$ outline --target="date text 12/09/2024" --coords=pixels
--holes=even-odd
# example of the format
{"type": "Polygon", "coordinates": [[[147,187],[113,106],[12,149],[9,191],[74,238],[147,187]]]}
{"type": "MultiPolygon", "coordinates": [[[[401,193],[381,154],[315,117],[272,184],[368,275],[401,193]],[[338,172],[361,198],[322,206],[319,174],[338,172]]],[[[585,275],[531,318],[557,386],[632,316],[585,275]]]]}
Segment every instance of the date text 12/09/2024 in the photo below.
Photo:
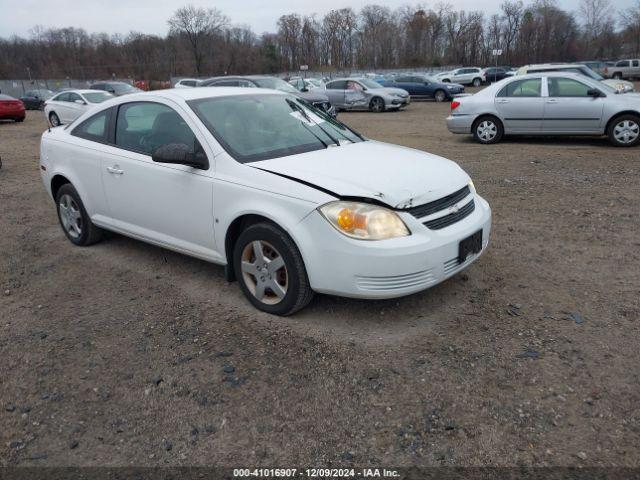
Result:
{"type": "Polygon", "coordinates": [[[234,469],[233,474],[234,478],[291,478],[299,477],[318,478],[396,478],[401,475],[395,470],[390,469],[368,468],[358,469],[340,468],[336,469],[320,468],[309,468],[305,469],[289,468],[264,468],[250,469],[234,469]]]}

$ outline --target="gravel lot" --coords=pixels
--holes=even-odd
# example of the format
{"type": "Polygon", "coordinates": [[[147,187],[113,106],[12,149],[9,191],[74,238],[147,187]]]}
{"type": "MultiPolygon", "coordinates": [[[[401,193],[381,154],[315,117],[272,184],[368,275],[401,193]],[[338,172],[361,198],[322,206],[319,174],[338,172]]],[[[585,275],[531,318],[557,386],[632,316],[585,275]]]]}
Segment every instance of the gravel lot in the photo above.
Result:
{"type": "Polygon", "coordinates": [[[228,465],[238,466],[579,465],[640,465],[639,319],[640,315],[640,149],[614,149],[603,139],[510,139],[496,146],[478,146],[469,137],[449,135],[444,124],[448,104],[414,103],[406,111],[384,114],[344,113],[341,119],[370,137],[440,154],[461,163],[494,210],[492,240],[488,252],[465,272],[428,291],[399,300],[370,302],[318,296],[309,308],[291,318],[275,318],[253,310],[236,285],[225,283],[222,268],[115,235],[90,248],[77,248],[65,239],[40,181],[38,165],[39,136],[46,127],[41,112],[30,112],[24,124],[0,123],[0,358],[0,465],[228,465]]]}

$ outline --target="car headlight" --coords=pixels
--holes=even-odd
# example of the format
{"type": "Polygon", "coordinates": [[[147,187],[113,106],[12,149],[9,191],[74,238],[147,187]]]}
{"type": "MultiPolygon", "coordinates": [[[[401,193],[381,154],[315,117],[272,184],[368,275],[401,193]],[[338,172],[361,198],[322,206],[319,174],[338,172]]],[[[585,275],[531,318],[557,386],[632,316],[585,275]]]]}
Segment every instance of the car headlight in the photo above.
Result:
{"type": "Polygon", "coordinates": [[[396,213],[389,209],[375,205],[364,203],[339,201],[335,201],[322,206],[318,209],[334,228],[348,237],[365,240],[380,240],[411,235],[408,228],[396,213]]]}
{"type": "Polygon", "coordinates": [[[449,89],[453,89],[456,88],[452,85],[447,85],[447,88],[449,89]]]}

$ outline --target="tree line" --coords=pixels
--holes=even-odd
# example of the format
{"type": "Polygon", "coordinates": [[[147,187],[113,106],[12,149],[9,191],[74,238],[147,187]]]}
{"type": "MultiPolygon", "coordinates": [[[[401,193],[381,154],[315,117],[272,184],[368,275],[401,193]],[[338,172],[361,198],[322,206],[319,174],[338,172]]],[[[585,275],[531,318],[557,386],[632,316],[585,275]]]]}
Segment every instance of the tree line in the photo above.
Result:
{"type": "Polygon", "coordinates": [[[297,71],[301,65],[308,65],[311,70],[334,71],[365,69],[419,68],[452,65],[484,66],[496,63],[491,50],[502,49],[499,64],[512,66],[530,63],[640,57],[640,0],[631,8],[616,12],[609,0],[581,0],[577,13],[564,10],[553,0],[535,0],[526,4],[519,0],[504,0],[498,12],[489,15],[485,12],[457,10],[450,4],[442,3],[433,8],[420,5],[402,7],[396,10],[377,4],[367,5],[358,12],[350,8],[334,9],[323,16],[292,13],[279,17],[276,32],[258,35],[246,26],[234,25],[224,13],[214,8],[205,9],[188,5],[178,9],[168,21],[169,33],[163,36],[134,32],[124,35],[87,32],[80,28],[33,28],[28,37],[0,38],[0,78],[73,78],[90,79],[116,77],[157,80],[175,76],[200,76],[297,71]]]}

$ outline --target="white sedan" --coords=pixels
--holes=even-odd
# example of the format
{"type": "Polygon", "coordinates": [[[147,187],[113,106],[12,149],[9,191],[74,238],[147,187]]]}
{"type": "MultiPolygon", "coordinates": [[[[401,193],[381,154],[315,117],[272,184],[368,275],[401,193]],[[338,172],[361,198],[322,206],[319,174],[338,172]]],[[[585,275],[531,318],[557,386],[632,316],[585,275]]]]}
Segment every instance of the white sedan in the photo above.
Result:
{"type": "Polygon", "coordinates": [[[57,94],[45,102],[44,107],[44,113],[51,126],[55,127],[64,124],[69,124],[88,110],[94,106],[115,97],[110,93],[98,90],[66,90],[57,94]]]}
{"type": "Polygon", "coordinates": [[[175,89],[129,95],[108,101],[79,118],[70,128],[54,128],[44,133],[41,143],[41,172],[44,185],[55,202],[62,229],[69,240],[80,247],[99,241],[104,228],[224,266],[228,280],[237,279],[245,295],[256,308],[273,314],[288,315],[304,307],[316,292],[363,298],[393,298],[424,290],[463,270],[481,254],[488,245],[492,213],[487,202],[478,195],[468,175],[454,162],[420,151],[369,140],[295,96],[272,90],[221,87],[217,88],[175,89]]]}

